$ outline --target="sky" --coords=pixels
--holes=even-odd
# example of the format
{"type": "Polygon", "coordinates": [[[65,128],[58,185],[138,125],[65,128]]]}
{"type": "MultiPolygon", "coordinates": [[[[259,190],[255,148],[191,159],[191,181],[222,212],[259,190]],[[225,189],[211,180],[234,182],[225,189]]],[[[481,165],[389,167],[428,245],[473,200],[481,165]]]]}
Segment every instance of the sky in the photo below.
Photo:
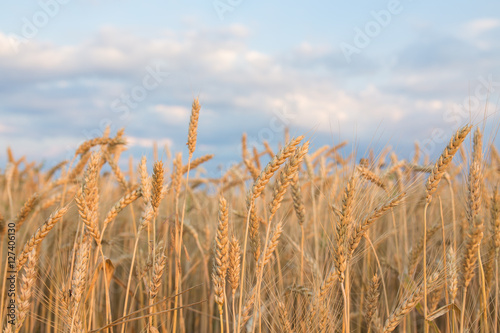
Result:
{"type": "MultiPolygon", "coordinates": [[[[186,143],[192,99],[199,96],[201,106],[196,157],[212,152],[216,156],[208,168],[224,167],[239,159],[242,133],[247,133],[250,144],[261,148],[265,139],[274,147],[283,142],[283,128],[288,127],[292,136],[305,134],[315,147],[347,141],[351,144],[342,151],[346,156],[355,149],[363,156],[370,147],[379,151],[389,144],[405,159],[410,159],[415,141],[431,156],[441,153],[452,133],[467,122],[482,126],[485,118],[493,136],[499,124],[500,68],[500,1],[486,1],[299,1],[204,0],[200,1],[62,0],[17,1],[6,0],[0,6],[0,169],[5,167],[7,146],[11,147],[17,157],[25,155],[29,161],[43,161],[50,167],[71,156],[81,142],[100,135],[108,124],[113,134],[124,126],[129,150],[122,156],[132,156],[136,162],[143,155],[151,156],[153,143],[187,154],[186,143]]],[[[160,158],[167,159],[162,148],[160,158]]]]}

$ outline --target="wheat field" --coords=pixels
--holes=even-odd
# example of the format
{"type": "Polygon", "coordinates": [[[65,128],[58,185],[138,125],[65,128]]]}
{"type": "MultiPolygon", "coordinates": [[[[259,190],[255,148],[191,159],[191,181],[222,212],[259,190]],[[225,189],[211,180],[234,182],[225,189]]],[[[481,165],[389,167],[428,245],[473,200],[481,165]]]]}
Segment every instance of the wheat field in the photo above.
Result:
{"type": "Polygon", "coordinates": [[[242,138],[241,161],[216,178],[207,177],[202,165],[215,156],[196,154],[198,116],[203,110],[195,98],[187,138],[187,154],[175,153],[166,161],[156,160],[120,163],[127,141],[123,130],[86,141],[75,151],[73,160],[63,161],[48,170],[8,149],[8,164],[0,170],[0,259],[2,278],[0,315],[3,332],[405,332],[498,332],[499,320],[500,194],[496,188],[499,178],[500,157],[492,143],[483,142],[481,127],[466,125],[456,131],[438,159],[432,162],[417,149],[410,161],[399,157],[389,148],[356,161],[346,142],[311,150],[308,137],[284,137],[278,148],[264,142],[264,150],[247,146],[245,134],[242,138]]]}

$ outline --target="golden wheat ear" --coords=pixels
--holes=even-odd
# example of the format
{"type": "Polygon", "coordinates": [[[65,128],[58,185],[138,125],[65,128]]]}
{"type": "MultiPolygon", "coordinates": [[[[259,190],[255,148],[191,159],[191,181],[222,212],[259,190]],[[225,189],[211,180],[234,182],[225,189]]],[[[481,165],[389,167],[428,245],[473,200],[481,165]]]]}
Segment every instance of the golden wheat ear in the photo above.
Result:
{"type": "Polygon", "coordinates": [[[188,141],[187,143],[189,151],[190,157],[193,154],[196,147],[197,136],[197,132],[198,124],[199,114],[201,107],[198,98],[195,98],[192,105],[192,109],[189,127],[188,137],[188,141]]]}
{"type": "Polygon", "coordinates": [[[466,125],[457,131],[451,139],[448,145],[443,152],[437,161],[432,170],[431,174],[428,179],[426,186],[426,199],[429,204],[432,199],[432,195],[437,189],[437,187],[446,170],[450,164],[452,160],[458,149],[469,133],[473,127],[470,125],[466,125]]]}
{"type": "Polygon", "coordinates": [[[221,196],[219,199],[219,219],[215,243],[215,252],[212,278],[214,283],[215,297],[216,303],[218,304],[221,315],[223,311],[226,275],[228,270],[229,252],[228,223],[228,216],[227,201],[221,196]]]}

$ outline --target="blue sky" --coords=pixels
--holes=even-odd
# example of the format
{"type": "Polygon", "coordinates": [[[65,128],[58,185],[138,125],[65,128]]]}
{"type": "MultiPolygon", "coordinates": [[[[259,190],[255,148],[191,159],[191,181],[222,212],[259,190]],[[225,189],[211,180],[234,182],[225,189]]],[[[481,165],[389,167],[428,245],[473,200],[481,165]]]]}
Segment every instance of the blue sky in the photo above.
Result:
{"type": "MultiPolygon", "coordinates": [[[[306,134],[317,147],[346,140],[357,146],[362,155],[369,146],[378,150],[390,143],[405,159],[410,157],[414,141],[420,142],[431,156],[439,153],[453,131],[470,119],[476,124],[481,122],[487,110],[489,127],[498,128],[498,103],[500,89],[500,1],[356,1],[266,2],[230,0],[178,1],[108,1],[45,0],[20,2],[9,0],[0,5],[0,165],[5,165],[5,148],[10,145],[17,156],[27,155],[28,160],[46,160],[49,166],[64,158],[81,142],[100,133],[107,123],[114,130],[124,126],[130,139],[128,154],[138,160],[142,154],[150,155],[153,142],[184,151],[191,103],[194,96],[199,96],[202,106],[200,118],[198,154],[216,153],[213,165],[226,164],[238,158],[241,134],[246,131],[252,143],[260,146],[265,138],[275,147],[283,138],[282,128],[287,125],[293,135],[306,134]]],[[[349,154],[353,148],[346,148],[344,153],[349,154]]]]}

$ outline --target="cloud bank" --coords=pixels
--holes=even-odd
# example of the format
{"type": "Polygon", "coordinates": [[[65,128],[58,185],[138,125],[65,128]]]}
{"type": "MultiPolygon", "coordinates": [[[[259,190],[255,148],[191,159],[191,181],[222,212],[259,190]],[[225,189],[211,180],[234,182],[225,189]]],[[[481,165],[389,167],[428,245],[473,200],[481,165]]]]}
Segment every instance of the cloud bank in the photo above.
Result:
{"type": "Polygon", "coordinates": [[[199,154],[214,153],[223,161],[237,159],[241,134],[247,132],[252,142],[260,144],[264,139],[276,144],[282,140],[284,126],[289,127],[292,134],[307,134],[318,144],[337,142],[345,139],[364,147],[395,142],[402,147],[410,147],[413,141],[427,139],[435,128],[441,128],[448,134],[470,119],[477,122],[482,120],[483,111],[495,115],[498,110],[495,104],[500,94],[500,45],[496,37],[500,31],[500,21],[495,18],[465,22],[455,34],[440,34],[423,28],[412,42],[390,54],[373,54],[366,50],[348,62],[337,45],[319,45],[303,42],[291,49],[270,53],[250,46],[248,39],[251,33],[246,27],[238,25],[180,32],[165,30],[154,36],[139,36],[128,30],[111,27],[101,28],[99,32],[84,39],[63,45],[35,39],[14,47],[11,35],[0,32],[0,112],[2,116],[0,138],[2,151],[9,144],[18,155],[27,155],[32,159],[63,159],[82,141],[101,134],[107,124],[115,131],[123,126],[132,138],[129,143],[131,153],[137,158],[142,154],[149,153],[154,142],[171,145],[173,149],[184,149],[192,99],[198,95],[202,105],[199,129],[199,154]],[[477,96],[478,103],[468,110],[464,103],[477,96]]]}

